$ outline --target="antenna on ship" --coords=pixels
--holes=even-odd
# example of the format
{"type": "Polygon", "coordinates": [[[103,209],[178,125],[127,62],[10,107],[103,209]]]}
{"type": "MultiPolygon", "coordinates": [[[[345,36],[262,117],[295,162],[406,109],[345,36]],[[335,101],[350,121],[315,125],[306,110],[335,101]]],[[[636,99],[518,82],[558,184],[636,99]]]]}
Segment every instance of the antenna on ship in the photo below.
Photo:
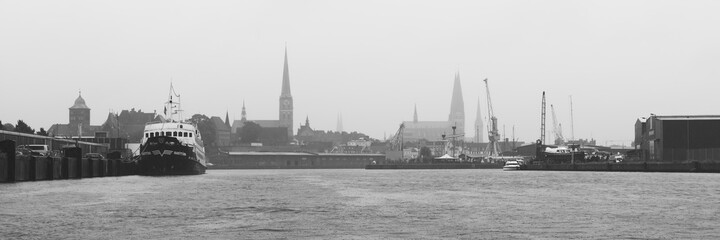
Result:
{"type": "Polygon", "coordinates": [[[164,112],[168,121],[176,121],[172,118],[175,114],[179,114],[179,118],[178,120],[179,122],[182,118],[182,112],[180,104],[181,103],[180,99],[180,95],[175,92],[174,87],[172,83],[172,78],[171,81],[169,93],[169,100],[167,104],[170,108],[170,113],[168,118],[168,112],[167,106],[165,107],[164,112]],[[173,96],[177,97],[177,101],[173,101],[173,96]]]}

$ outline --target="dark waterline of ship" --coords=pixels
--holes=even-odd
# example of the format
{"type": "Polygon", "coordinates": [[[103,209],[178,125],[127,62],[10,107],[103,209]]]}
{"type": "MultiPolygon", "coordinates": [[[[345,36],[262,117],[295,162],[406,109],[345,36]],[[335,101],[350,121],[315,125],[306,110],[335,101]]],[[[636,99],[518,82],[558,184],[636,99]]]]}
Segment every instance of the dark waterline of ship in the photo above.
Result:
{"type": "Polygon", "coordinates": [[[484,238],[490,239],[585,238],[638,238],[719,239],[720,233],[720,175],[699,173],[660,173],[523,171],[507,172],[497,169],[441,170],[390,170],[382,171],[314,169],[310,170],[212,170],[203,175],[157,177],[131,176],[4,184],[0,186],[0,238],[21,239],[108,239],[146,238],[150,239],[223,238],[261,239],[266,238],[311,239],[320,238],[329,239],[484,238]]]}

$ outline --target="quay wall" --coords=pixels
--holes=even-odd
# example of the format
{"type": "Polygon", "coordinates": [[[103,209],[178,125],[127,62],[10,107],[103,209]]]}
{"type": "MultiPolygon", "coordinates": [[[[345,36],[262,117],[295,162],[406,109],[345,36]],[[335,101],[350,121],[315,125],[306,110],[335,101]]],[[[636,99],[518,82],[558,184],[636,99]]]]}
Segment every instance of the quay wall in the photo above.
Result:
{"type": "Polygon", "coordinates": [[[208,167],[208,169],[363,169],[366,165],[371,164],[373,161],[378,162],[385,160],[385,156],[380,154],[320,154],[297,152],[237,152],[239,153],[221,154],[211,157],[213,165],[208,167]]]}
{"type": "Polygon", "coordinates": [[[720,163],[712,162],[685,162],[681,163],[663,162],[631,162],[629,163],[588,163],[566,164],[534,164],[526,165],[521,169],[526,170],[564,171],[609,171],[632,172],[695,172],[720,173],[720,163]]]}
{"type": "Polygon", "coordinates": [[[504,164],[486,163],[445,163],[423,164],[404,164],[374,164],[366,165],[365,169],[371,170],[390,169],[502,169],[504,164]]]}
{"type": "Polygon", "coordinates": [[[77,179],[95,177],[116,176],[135,175],[135,163],[126,163],[119,159],[100,160],[94,159],[81,158],[81,151],[79,148],[67,150],[65,157],[48,157],[30,156],[24,155],[16,156],[14,143],[12,140],[0,141],[0,183],[7,182],[30,181],[68,179],[77,179]]]}

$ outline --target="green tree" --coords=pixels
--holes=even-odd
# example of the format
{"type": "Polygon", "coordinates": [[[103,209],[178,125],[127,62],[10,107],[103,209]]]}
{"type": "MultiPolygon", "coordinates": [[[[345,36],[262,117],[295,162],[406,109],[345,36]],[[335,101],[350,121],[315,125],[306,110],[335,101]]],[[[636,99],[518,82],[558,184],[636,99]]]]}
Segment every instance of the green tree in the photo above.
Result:
{"type": "Polygon", "coordinates": [[[0,130],[4,130],[4,127],[1,120],[0,121],[0,130]]]}
{"type": "Polygon", "coordinates": [[[3,126],[3,130],[10,131],[14,131],[15,127],[10,123],[5,123],[3,126]]]}
{"type": "Polygon", "coordinates": [[[45,129],[41,127],[39,131],[35,134],[43,136],[48,136],[48,134],[45,129]]]}
{"type": "Polygon", "coordinates": [[[420,150],[419,157],[422,162],[431,162],[433,158],[431,150],[427,147],[421,147],[420,150]]]}
{"type": "Polygon", "coordinates": [[[259,125],[253,122],[245,122],[245,123],[242,128],[241,127],[237,133],[237,135],[240,143],[248,143],[259,142],[260,138],[260,135],[262,131],[262,127],[259,125]]]}
{"type": "Polygon", "coordinates": [[[196,125],[202,137],[205,147],[214,145],[216,137],[216,132],[215,125],[211,122],[210,118],[205,115],[201,114],[195,114],[191,117],[190,122],[196,125]]]}
{"type": "Polygon", "coordinates": [[[23,133],[34,134],[35,132],[35,130],[30,127],[22,120],[18,120],[18,121],[15,127],[15,131],[18,132],[23,133]]]}

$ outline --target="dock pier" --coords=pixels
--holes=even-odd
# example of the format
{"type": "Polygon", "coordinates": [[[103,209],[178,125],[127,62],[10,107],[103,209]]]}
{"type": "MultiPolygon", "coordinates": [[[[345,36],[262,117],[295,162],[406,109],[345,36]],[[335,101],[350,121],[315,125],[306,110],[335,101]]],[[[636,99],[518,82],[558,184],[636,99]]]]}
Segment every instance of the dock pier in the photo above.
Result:
{"type": "Polygon", "coordinates": [[[587,163],[565,164],[531,164],[523,166],[520,170],[541,171],[600,171],[623,172],[689,172],[712,173],[720,173],[720,163],[714,162],[707,162],[693,161],[691,162],[633,162],[611,163],[587,163]]]}
{"type": "Polygon", "coordinates": [[[82,149],[77,147],[70,148],[66,148],[63,157],[47,157],[20,155],[16,155],[16,143],[12,140],[4,140],[0,142],[0,183],[10,183],[24,181],[58,180],[63,179],[77,179],[97,177],[122,176],[135,175],[135,168],[133,163],[124,162],[120,159],[92,159],[82,158],[82,149]]]}

